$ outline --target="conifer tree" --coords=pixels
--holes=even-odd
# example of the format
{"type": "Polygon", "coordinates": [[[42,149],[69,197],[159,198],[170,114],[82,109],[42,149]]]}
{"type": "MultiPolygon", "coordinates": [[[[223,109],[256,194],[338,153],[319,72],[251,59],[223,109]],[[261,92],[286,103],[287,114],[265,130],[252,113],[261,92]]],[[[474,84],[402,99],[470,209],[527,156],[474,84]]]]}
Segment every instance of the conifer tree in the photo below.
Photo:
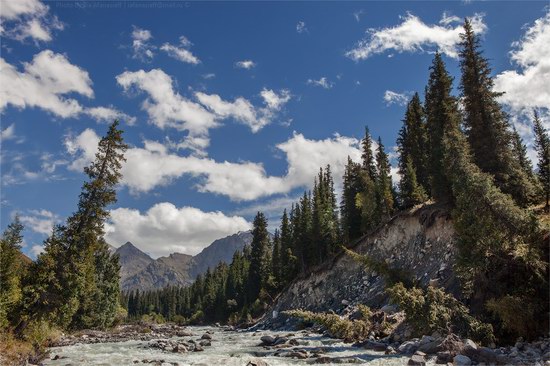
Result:
{"type": "Polygon", "coordinates": [[[532,164],[530,160],[527,155],[527,148],[518,132],[513,125],[512,135],[513,139],[512,140],[512,145],[513,149],[514,157],[519,163],[522,169],[524,170],[525,174],[532,178],[534,177],[532,164]]]}
{"type": "Polygon", "coordinates": [[[361,209],[356,205],[357,196],[362,192],[363,188],[361,180],[361,165],[352,161],[348,155],[348,160],[345,169],[343,180],[343,184],[342,199],[340,209],[342,235],[344,243],[348,243],[360,237],[361,233],[361,209]]]}
{"type": "Polygon", "coordinates": [[[401,172],[400,189],[400,194],[401,204],[403,208],[409,208],[415,205],[426,201],[427,197],[425,192],[422,186],[418,184],[416,173],[410,155],[407,159],[404,171],[401,172]]]}
{"type": "Polygon", "coordinates": [[[415,93],[411,100],[409,101],[397,142],[399,155],[399,169],[401,176],[407,169],[407,161],[410,156],[411,163],[416,175],[418,183],[425,191],[429,189],[428,156],[428,137],[426,129],[426,125],[424,119],[424,113],[418,93],[415,93]]]}
{"type": "Polygon", "coordinates": [[[460,121],[460,116],[457,101],[451,94],[452,86],[452,78],[448,73],[440,54],[437,51],[430,68],[430,74],[428,84],[426,88],[425,106],[429,144],[430,148],[429,155],[429,168],[431,179],[431,195],[436,201],[443,202],[452,202],[452,198],[451,186],[446,176],[443,158],[444,158],[443,139],[446,131],[458,128],[460,121]]]}
{"type": "Polygon", "coordinates": [[[282,258],[281,241],[280,234],[278,229],[276,229],[272,240],[273,242],[272,266],[272,271],[275,281],[276,287],[279,288],[282,286],[283,280],[282,258]]]}
{"type": "Polygon", "coordinates": [[[537,152],[538,159],[537,166],[538,170],[537,174],[542,186],[545,203],[545,208],[546,212],[550,211],[549,198],[550,200],[550,138],[548,133],[542,124],[537,111],[534,111],[534,119],[535,149],[537,152]]]}
{"type": "Polygon", "coordinates": [[[388,156],[385,151],[383,143],[379,137],[376,157],[377,175],[375,184],[376,200],[376,219],[377,223],[387,220],[392,215],[394,204],[392,190],[392,182],[390,172],[391,167],[389,161],[388,156]]]}
{"type": "Polygon", "coordinates": [[[473,31],[470,21],[466,19],[464,25],[464,31],[461,35],[460,63],[462,74],[460,87],[464,106],[464,122],[469,143],[471,147],[474,161],[483,171],[494,176],[495,182],[504,193],[511,194],[518,204],[525,206],[532,201],[536,192],[532,182],[512,152],[513,138],[507,116],[496,99],[503,93],[493,92],[493,81],[488,61],[483,55],[480,46],[480,41],[473,31]]]}
{"type": "Polygon", "coordinates": [[[369,129],[366,125],[365,129],[365,133],[364,137],[361,142],[362,150],[362,167],[364,171],[366,171],[371,180],[376,180],[376,168],[374,155],[372,147],[372,138],[369,129]]]}
{"type": "Polygon", "coordinates": [[[291,224],[288,217],[286,209],[283,211],[283,215],[281,219],[280,231],[281,251],[281,266],[282,270],[281,277],[284,286],[288,283],[293,279],[297,272],[297,258],[293,253],[291,224]]]}
{"type": "Polygon", "coordinates": [[[267,220],[262,212],[258,212],[254,219],[252,232],[253,238],[251,244],[251,252],[249,272],[247,284],[248,288],[248,297],[249,301],[253,301],[258,298],[261,289],[266,289],[270,273],[269,250],[270,249],[269,236],[267,229],[267,220]]]}
{"type": "Polygon", "coordinates": [[[37,281],[33,281],[34,288],[29,291],[29,307],[33,307],[37,310],[50,308],[48,317],[53,317],[58,325],[74,328],[93,327],[103,328],[111,324],[115,316],[119,297],[119,269],[118,258],[111,256],[104,238],[104,223],[108,216],[107,206],[116,201],[116,187],[121,177],[120,169],[124,158],[123,154],[127,148],[122,139],[122,131],[118,129],[118,120],[110,126],[105,137],[100,140],[95,161],[84,170],[89,180],[83,184],[77,211],[68,218],[66,226],[58,227],[46,243],[44,252],[38,259],[37,263],[42,265],[37,268],[37,272],[43,272],[36,276],[37,281]]]}
{"type": "Polygon", "coordinates": [[[9,321],[14,321],[14,312],[22,298],[21,283],[21,274],[23,271],[22,254],[20,250],[23,238],[22,235],[23,226],[20,221],[19,216],[15,216],[13,222],[9,224],[0,239],[0,331],[7,326],[9,321]]]}

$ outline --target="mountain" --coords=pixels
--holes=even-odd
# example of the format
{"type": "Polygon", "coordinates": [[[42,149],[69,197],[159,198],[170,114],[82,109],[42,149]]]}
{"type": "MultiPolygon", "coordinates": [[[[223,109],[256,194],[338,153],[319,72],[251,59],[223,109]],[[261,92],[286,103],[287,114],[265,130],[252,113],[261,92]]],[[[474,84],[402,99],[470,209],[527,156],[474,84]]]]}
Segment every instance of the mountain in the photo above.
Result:
{"type": "Polygon", "coordinates": [[[134,246],[131,242],[128,242],[123,245],[117,249],[113,252],[119,256],[119,262],[121,266],[120,275],[122,284],[128,278],[138,273],[144,269],[150,264],[154,261],[151,257],[134,246]]]}
{"type": "Polygon", "coordinates": [[[129,242],[115,250],[115,254],[119,255],[121,267],[120,280],[122,291],[137,290],[143,291],[170,286],[185,286],[191,284],[199,274],[206,272],[209,267],[214,267],[221,261],[230,263],[235,251],[241,250],[252,241],[252,233],[248,231],[235,234],[215,241],[194,257],[186,254],[174,253],[166,257],[161,257],[155,260],[129,242]]]}
{"type": "Polygon", "coordinates": [[[196,276],[205,272],[210,268],[214,267],[221,261],[229,264],[232,260],[233,254],[237,251],[241,251],[245,245],[249,245],[252,240],[252,234],[250,230],[245,232],[239,232],[236,234],[216,240],[193,258],[193,265],[190,272],[192,278],[196,278],[196,276]]]}

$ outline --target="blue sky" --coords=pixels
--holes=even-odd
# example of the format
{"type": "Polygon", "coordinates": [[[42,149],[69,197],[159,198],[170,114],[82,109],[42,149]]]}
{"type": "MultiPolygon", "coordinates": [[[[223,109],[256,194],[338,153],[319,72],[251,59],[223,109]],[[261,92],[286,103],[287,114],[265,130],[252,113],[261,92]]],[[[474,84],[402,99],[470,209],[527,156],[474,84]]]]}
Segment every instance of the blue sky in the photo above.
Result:
{"type": "Polygon", "coordinates": [[[107,226],[107,240],[116,247],[129,240],[155,257],[176,251],[194,254],[215,239],[248,228],[256,210],[265,210],[273,225],[296,197],[311,184],[319,166],[330,163],[339,181],[346,156],[360,157],[357,142],[367,124],[375,137],[380,136],[391,153],[404,111],[404,105],[413,91],[423,91],[434,50],[442,51],[449,70],[459,81],[456,45],[461,18],[472,17],[496,77],[495,88],[507,92],[501,101],[528,144],[532,140],[527,114],[533,107],[540,108],[547,121],[549,104],[550,18],[546,1],[458,2],[113,2],[40,2],[36,0],[1,1],[2,36],[0,81],[1,141],[1,228],[5,228],[17,212],[26,224],[24,252],[34,257],[54,222],[60,222],[74,211],[84,177],[81,170],[93,156],[98,137],[104,134],[111,118],[121,117],[125,140],[131,145],[117,202],[112,208],[112,220],[107,226]]]}

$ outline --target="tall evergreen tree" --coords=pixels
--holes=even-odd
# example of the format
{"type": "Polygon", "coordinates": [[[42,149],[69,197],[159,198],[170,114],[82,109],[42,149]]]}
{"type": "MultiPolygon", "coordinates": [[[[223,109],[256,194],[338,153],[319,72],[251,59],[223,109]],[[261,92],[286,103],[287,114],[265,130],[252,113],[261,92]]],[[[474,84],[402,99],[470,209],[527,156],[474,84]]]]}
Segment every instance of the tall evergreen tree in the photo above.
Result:
{"type": "Polygon", "coordinates": [[[362,150],[362,167],[364,171],[366,171],[370,179],[374,181],[376,178],[376,170],[375,159],[372,147],[372,138],[369,129],[366,125],[365,129],[365,133],[364,137],[361,142],[362,150]]]}
{"type": "Polygon", "coordinates": [[[513,149],[514,157],[519,163],[521,167],[524,171],[530,178],[534,177],[532,164],[530,160],[527,155],[527,148],[518,132],[513,125],[512,135],[513,139],[512,140],[512,145],[513,149]]]}
{"type": "Polygon", "coordinates": [[[375,183],[376,201],[376,219],[378,223],[388,219],[392,214],[394,205],[392,189],[392,182],[390,174],[391,167],[383,144],[381,139],[379,137],[376,157],[377,175],[375,183]]]}
{"type": "Polygon", "coordinates": [[[281,266],[282,270],[281,277],[284,286],[288,283],[293,279],[297,272],[297,264],[298,266],[297,258],[294,254],[293,250],[292,239],[292,230],[291,223],[289,220],[286,209],[283,211],[283,215],[281,219],[280,231],[281,251],[281,266]]]}
{"type": "Polygon", "coordinates": [[[514,155],[512,149],[512,142],[513,138],[507,116],[496,99],[502,94],[493,91],[493,81],[488,61],[483,55],[480,46],[480,41],[473,31],[470,21],[466,19],[464,25],[464,31],[461,35],[460,65],[462,73],[460,89],[461,89],[465,115],[464,122],[469,143],[471,147],[474,161],[483,171],[494,176],[495,182],[502,191],[512,196],[518,204],[525,206],[533,200],[535,193],[535,187],[514,155]]]}
{"type": "Polygon", "coordinates": [[[416,174],[419,185],[425,190],[429,190],[428,153],[429,153],[428,144],[428,136],[424,119],[424,111],[418,93],[415,93],[411,100],[409,101],[397,142],[399,155],[399,169],[401,173],[406,171],[408,157],[410,156],[412,165],[416,174]]]}
{"type": "Polygon", "coordinates": [[[422,186],[418,183],[416,173],[410,155],[407,159],[404,171],[401,172],[400,189],[400,196],[401,204],[403,208],[409,208],[415,205],[426,201],[427,197],[425,192],[422,186]]]}
{"type": "Polygon", "coordinates": [[[348,158],[343,178],[343,187],[341,204],[340,209],[341,224],[342,236],[344,243],[348,243],[360,237],[361,233],[361,209],[356,205],[357,196],[361,193],[363,189],[361,173],[361,165],[352,161],[348,155],[348,158]]]}
{"type": "Polygon", "coordinates": [[[116,187],[121,177],[120,169],[124,158],[123,154],[127,148],[122,139],[122,131],[118,129],[118,120],[110,126],[105,137],[100,140],[95,161],[84,170],[89,179],[83,186],[76,212],[68,218],[66,226],[58,227],[46,243],[45,250],[36,263],[43,263],[36,271],[42,271],[29,294],[35,303],[28,306],[40,309],[48,309],[50,303],[56,305],[51,313],[60,326],[69,326],[73,328],[92,327],[105,327],[111,324],[115,317],[119,295],[119,269],[118,258],[111,256],[104,238],[104,223],[108,216],[107,206],[116,201],[116,187]],[[51,303],[48,298],[57,299],[51,303]]]}
{"type": "Polygon", "coordinates": [[[253,238],[251,244],[251,252],[249,272],[247,285],[248,287],[248,298],[250,302],[257,299],[262,289],[266,289],[270,273],[269,250],[270,249],[269,236],[267,229],[267,220],[262,212],[258,212],[254,219],[252,232],[253,238]]]}
{"type": "Polygon", "coordinates": [[[13,321],[14,312],[20,301],[22,296],[21,285],[21,274],[23,270],[21,247],[23,238],[22,235],[23,226],[20,221],[19,216],[15,216],[13,222],[9,224],[0,239],[0,331],[8,325],[8,321],[13,321]]]}
{"type": "Polygon", "coordinates": [[[550,212],[549,198],[550,200],[550,138],[548,133],[542,124],[537,111],[534,111],[534,119],[535,149],[537,151],[538,159],[537,166],[538,170],[537,174],[541,183],[545,202],[545,210],[550,212]]]}
{"type": "Polygon", "coordinates": [[[446,176],[443,158],[444,157],[443,138],[446,131],[453,130],[459,126],[460,122],[460,117],[457,100],[451,95],[452,85],[452,78],[447,71],[440,54],[437,51],[430,68],[430,74],[428,84],[426,88],[425,105],[426,116],[430,150],[429,153],[429,168],[431,179],[431,196],[436,200],[442,202],[451,202],[453,198],[450,183],[446,176]]]}
{"type": "Polygon", "coordinates": [[[276,229],[272,240],[273,242],[272,266],[272,271],[275,281],[277,289],[278,288],[282,287],[283,279],[282,256],[281,242],[280,233],[278,229],[276,229]]]}

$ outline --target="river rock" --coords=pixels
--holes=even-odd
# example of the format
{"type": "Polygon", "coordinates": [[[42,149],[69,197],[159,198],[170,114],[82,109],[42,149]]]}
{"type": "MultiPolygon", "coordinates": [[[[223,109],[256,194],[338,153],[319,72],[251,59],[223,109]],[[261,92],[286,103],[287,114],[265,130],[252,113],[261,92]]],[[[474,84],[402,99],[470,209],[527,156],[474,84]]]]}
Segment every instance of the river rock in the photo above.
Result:
{"type": "Polygon", "coordinates": [[[199,345],[204,347],[207,346],[211,346],[211,341],[209,340],[204,340],[200,342],[199,341],[199,345]]]}
{"type": "Polygon", "coordinates": [[[200,344],[195,344],[195,347],[193,351],[196,352],[200,352],[204,351],[204,350],[200,344]]]}
{"type": "Polygon", "coordinates": [[[293,351],[295,352],[290,352],[287,357],[302,359],[307,359],[308,357],[307,353],[302,351],[293,351]]]}
{"type": "Polygon", "coordinates": [[[415,353],[409,360],[407,364],[413,366],[424,366],[426,365],[426,361],[424,357],[420,355],[416,355],[415,353]]]}
{"type": "Polygon", "coordinates": [[[398,347],[398,351],[401,353],[406,354],[412,354],[418,349],[419,345],[420,344],[416,341],[408,341],[403,343],[398,347]]]}
{"type": "Polygon", "coordinates": [[[266,336],[262,336],[260,339],[262,343],[262,345],[269,346],[275,345],[274,344],[276,340],[277,339],[273,337],[268,335],[264,335],[266,336]]]}
{"type": "Polygon", "coordinates": [[[373,341],[368,341],[364,344],[364,348],[367,349],[371,349],[375,351],[383,352],[386,351],[387,347],[387,344],[379,342],[373,341]]]}
{"type": "Polygon", "coordinates": [[[260,359],[256,358],[256,359],[251,360],[245,365],[248,366],[269,366],[266,362],[260,359]]]}
{"type": "Polygon", "coordinates": [[[202,335],[201,338],[201,339],[206,340],[212,340],[212,336],[210,334],[206,333],[202,335]]]}
{"type": "Polygon", "coordinates": [[[464,355],[456,355],[453,359],[453,366],[468,366],[472,364],[472,362],[470,358],[464,355]]]}

